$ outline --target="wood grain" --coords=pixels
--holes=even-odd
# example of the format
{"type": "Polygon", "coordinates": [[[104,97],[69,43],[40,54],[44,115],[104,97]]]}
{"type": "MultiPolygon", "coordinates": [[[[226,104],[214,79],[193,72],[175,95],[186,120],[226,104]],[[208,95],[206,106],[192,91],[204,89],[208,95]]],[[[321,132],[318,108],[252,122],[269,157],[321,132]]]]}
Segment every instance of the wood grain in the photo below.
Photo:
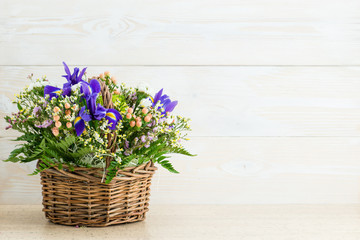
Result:
{"type": "MultiPolygon", "coordinates": [[[[154,176],[152,185],[151,202],[157,204],[285,204],[289,203],[320,204],[346,204],[359,202],[360,176],[360,163],[358,159],[360,152],[360,137],[339,137],[194,137],[191,142],[187,143],[189,150],[199,155],[193,158],[178,156],[174,156],[173,163],[180,174],[172,174],[161,168],[154,176]]],[[[0,162],[0,204],[41,204],[39,176],[26,176],[34,169],[34,164],[17,164],[0,162]]],[[[0,159],[5,158],[15,144],[7,138],[0,138],[0,159]]]]}
{"type": "Polygon", "coordinates": [[[221,0],[200,1],[186,0],[181,2],[160,0],[148,1],[121,1],[105,0],[100,4],[95,1],[78,0],[70,3],[58,0],[49,3],[43,0],[2,0],[0,10],[0,52],[4,57],[0,58],[0,65],[55,65],[64,59],[77,64],[96,65],[307,65],[351,65],[360,64],[359,26],[360,2],[356,0],[330,0],[325,2],[321,0],[303,1],[274,0],[270,2],[265,0],[221,0]],[[72,7],[65,7],[68,3],[72,7]]]}
{"type": "MultiPolygon", "coordinates": [[[[360,97],[359,93],[360,85],[360,67],[211,67],[118,67],[90,66],[87,75],[92,76],[107,70],[111,71],[117,78],[119,82],[124,82],[131,86],[136,86],[140,83],[146,82],[153,88],[152,93],[164,88],[166,93],[173,99],[179,100],[179,104],[174,113],[192,117],[193,136],[360,136],[360,97]]],[[[49,67],[40,67],[32,66],[28,67],[0,66],[0,74],[4,77],[0,78],[0,114],[1,118],[12,109],[11,101],[18,92],[26,85],[30,83],[26,76],[33,72],[37,78],[46,74],[51,83],[61,86],[64,80],[61,76],[63,72],[63,66],[49,67]]],[[[0,119],[0,136],[12,136],[15,131],[4,131],[6,123],[0,119]]]]}
{"type": "Polygon", "coordinates": [[[360,223],[359,205],[266,205],[262,206],[234,205],[227,206],[213,205],[150,205],[147,219],[143,222],[104,228],[65,227],[48,222],[45,218],[40,205],[24,205],[20,206],[4,205],[0,208],[0,232],[2,239],[44,240],[51,239],[55,240],[72,239],[86,240],[99,239],[117,239],[121,240],[154,239],[160,240],[169,239],[204,240],[221,239],[236,240],[240,239],[251,240],[295,240],[299,239],[306,240],[317,240],[321,239],[332,240],[356,240],[360,238],[358,227],[360,223]]]}
{"type": "MultiPolygon", "coordinates": [[[[181,171],[181,175],[172,175],[161,169],[155,176],[152,192],[152,203],[191,204],[203,204],[334,203],[359,203],[360,105],[360,55],[359,32],[360,0],[303,0],[252,0],[166,1],[162,0],[140,1],[104,0],[100,2],[80,0],[71,2],[55,0],[50,3],[44,0],[1,0],[0,5],[0,119],[15,109],[11,104],[14,94],[27,84],[26,76],[33,72],[38,77],[45,73],[53,83],[61,84],[63,71],[61,63],[64,59],[71,65],[86,65],[90,76],[109,70],[121,81],[134,86],[141,82],[148,82],[155,91],[163,87],[168,95],[180,102],[175,112],[192,118],[193,138],[188,147],[199,156],[195,158],[177,157],[173,164],[181,171]]],[[[41,200],[39,178],[27,176],[35,165],[22,165],[0,162],[0,204],[39,204],[41,200]]],[[[17,135],[14,131],[5,131],[6,122],[0,120],[0,161],[16,146],[10,139],[17,135]]],[[[306,235],[283,235],[290,239],[313,236],[317,239],[351,239],[352,235],[344,233],[347,228],[339,228],[340,234],[323,235],[331,228],[324,228],[321,234],[304,227],[306,235]]],[[[235,239],[244,236],[239,232],[232,232],[235,239]]],[[[11,231],[8,236],[17,236],[11,231]]]]}

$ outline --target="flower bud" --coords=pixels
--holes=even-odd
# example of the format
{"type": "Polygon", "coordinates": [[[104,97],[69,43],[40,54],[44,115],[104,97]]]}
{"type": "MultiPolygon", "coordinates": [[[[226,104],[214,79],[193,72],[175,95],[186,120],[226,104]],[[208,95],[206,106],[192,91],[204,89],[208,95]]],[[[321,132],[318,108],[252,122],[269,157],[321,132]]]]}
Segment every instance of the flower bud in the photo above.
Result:
{"type": "Polygon", "coordinates": [[[151,119],[151,117],[149,115],[145,117],[144,120],[145,122],[149,122],[151,119]]]}
{"type": "Polygon", "coordinates": [[[51,129],[54,136],[58,136],[59,134],[59,132],[58,128],[55,127],[51,129]]]}
{"type": "Polygon", "coordinates": [[[147,114],[148,113],[148,109],[144,107],[142,110],[142,112],[143,114],[147,114]]]}
{"type": "Polygon", "coordinates": [[[135,121],[131,121],[130,123],[130,127],[134,127],[135,125],[135,121]]]}
{"type": "Polygon", "coordinates": [[[56,127],[59,128],[60,128],[62,124],[60,123],[62,122],[56,121],[55,124],[56,127]]]}

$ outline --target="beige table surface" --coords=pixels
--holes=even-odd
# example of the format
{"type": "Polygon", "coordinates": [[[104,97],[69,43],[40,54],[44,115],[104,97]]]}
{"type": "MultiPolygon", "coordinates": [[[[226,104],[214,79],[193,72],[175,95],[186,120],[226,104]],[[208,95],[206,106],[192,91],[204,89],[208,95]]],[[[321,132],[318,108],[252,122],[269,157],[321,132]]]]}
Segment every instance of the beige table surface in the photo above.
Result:
{"type": "Polygon", "coordinates": [[[257,239],[281,240],[304,239],[328,240],[337,239],[360,239],[360,205],[151,205],[146,221],[103,228],[87,228],[83,227],[77,228],[52,224],[46,220],[39,205],[0,205],[0,240],[13,239],[77,239],[160,239],[257,239]]]}

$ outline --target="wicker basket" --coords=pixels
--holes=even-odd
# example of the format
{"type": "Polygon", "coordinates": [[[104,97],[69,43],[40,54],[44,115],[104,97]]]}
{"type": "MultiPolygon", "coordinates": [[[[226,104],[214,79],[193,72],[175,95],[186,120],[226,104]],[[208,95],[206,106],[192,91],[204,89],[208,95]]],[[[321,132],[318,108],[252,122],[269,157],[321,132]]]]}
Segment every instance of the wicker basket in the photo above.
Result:
{"type": "Polygon", "coordinates": [[[101,183],[103,175],[103,169],[95,168],[77,168],[73,171],[69,171],[65,166],[62,170],[55,168],[48,169],[41,172],[41,179],[43,199],[43,210],[46,216],[51,222],[66,225],[94,226],[98,227],[103,226],[140,221],[145,219],[145,213],[148,211],[151,179],[156,169],[152,162],[135,167],[126,168],[119,171],[120,176],[114,178],[110,184],[101,183]]]}
{"type": "MultiPolygon", "coordinates": [[[[108,184],[103,183],[103,179],[104,169],[94,168],[82,168],[78,167],[71,171],[67,168],[60,169],[56,168],[47,169],[41,172],[41,178],[43,199],[43,203],[45,215],[51,222],[66,225],[103,226],[140,221],[145,219],[145,214],[148,210],[151,179],[156,169],[152,161],[136,167],[131,167],[119,170],[117,176],[108,184]]],[[[101,86],[101,95],[103,99],[103,107],[108,108],[113,108],[112,95],[107,86],[102,80],[98,78],[101,86]]],[[[116,147],[117,137],[115,131],[111,134],[108,134],[108,144],[107,148],[112,152],[116,152],[116,147]]],[[[106,157],[106,169],[114,159],[110,157],[106,157]]]]}

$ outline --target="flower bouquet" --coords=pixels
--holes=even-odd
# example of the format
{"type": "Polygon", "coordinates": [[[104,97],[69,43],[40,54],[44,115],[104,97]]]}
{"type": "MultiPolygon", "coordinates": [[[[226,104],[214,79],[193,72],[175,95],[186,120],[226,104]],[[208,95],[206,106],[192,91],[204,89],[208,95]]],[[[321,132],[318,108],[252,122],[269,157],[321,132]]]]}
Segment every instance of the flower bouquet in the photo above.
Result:
{"type": "Polygon", "coordinates": [[[182,147],[182,140],[188,140],[185,132],[190,130],[188,123],[189,119],[171,114],[178,102],[172,100],[160,90],[152,96],[147,87],[128,88],[123,84],[117,85],[115,79],[107,72],[91,78],[86,77],[86,69],[75,68],[72,74],[64,62],[66,83],[61,88],[49,85],[46,77],[34,80],[29,76],[32,83],[16,96],[15,103],[20,111],[4,118],[9,124],[8,129],[15,129],[23,134],[15,140],[22,142],[5,161],[26,163],[37,160],[37,166],[32,174],[40,173],[43,193],[43,203],[45,215],[51,222],[68,225],[105,226],[143,220],[148,207],[151,178],[157,168],[154,164],[158,164],[172,172],[177,173],[168,159],[170,153],[175,153],[193,156],[182,147]]]}

